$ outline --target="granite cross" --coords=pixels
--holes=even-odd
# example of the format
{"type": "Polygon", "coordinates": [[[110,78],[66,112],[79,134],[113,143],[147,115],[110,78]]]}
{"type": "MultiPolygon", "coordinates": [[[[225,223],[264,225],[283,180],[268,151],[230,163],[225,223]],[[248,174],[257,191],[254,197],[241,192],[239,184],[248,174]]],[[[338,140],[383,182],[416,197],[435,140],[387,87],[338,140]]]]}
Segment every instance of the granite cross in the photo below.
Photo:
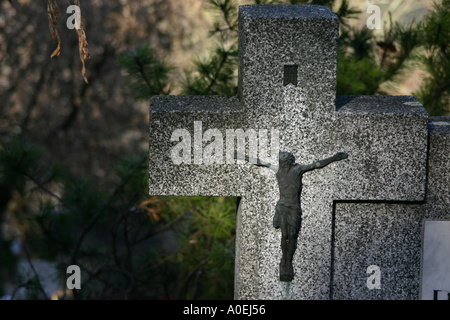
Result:
{"type": "Polygon", "coordinates": [[[413,97],[336,96],[337,46],[339,20],[327,7],[310,5],[251,5],[239,7],[239,95],[232,98],[213,96],[157,96],[152,99],[150,110],[149,188],[150,195],[207,196],[230,196],[240,198],[237,214],[235,277],[235,299],[327,299],[332,297],[335,253],[335,206],[341,202],[422,201],[425,195],[425,182],[427,139],[427,113],[413,97]],[[269,169],[234,160],[235,141],[247,146],[244,152],[256,154],[260,159],[271,162],[279,150],[288,151],[296,156],[297,162],[305,164],[343,152],[350,154],[348,159],[306,174],[303,178],[302,205],[302,225],[294,258],[294,281],[280,282],[278,265],[281,257],[280,242],[281,234],[272,224],[275,207],[280,195],[275,175],[269,169]]]}

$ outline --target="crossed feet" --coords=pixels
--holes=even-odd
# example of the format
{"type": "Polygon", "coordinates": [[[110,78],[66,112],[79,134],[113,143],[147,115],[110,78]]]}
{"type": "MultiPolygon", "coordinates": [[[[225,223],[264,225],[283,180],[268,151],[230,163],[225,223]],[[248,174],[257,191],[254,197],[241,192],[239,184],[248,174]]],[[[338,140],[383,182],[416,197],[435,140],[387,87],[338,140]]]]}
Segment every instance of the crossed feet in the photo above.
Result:
{"type": "Polygon", "coordinates": [[[280,281],[292,281],[294,276],[293,266],[292,263],[286,263],[283,261],[281,261],[280,266],[280,281]]]}

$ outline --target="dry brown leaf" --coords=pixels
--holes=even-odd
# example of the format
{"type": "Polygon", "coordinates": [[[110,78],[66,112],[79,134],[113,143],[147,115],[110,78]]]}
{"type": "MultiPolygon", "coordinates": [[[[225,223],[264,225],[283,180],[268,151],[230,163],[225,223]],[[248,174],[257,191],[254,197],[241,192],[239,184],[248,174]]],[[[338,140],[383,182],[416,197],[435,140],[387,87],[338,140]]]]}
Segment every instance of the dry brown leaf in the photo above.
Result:
{"type": "MultiPolygon", "coordinates": [[[[88,45],[86,34],[84,28],[84,19],[81,15],[80,27],[79,29],[75,28],[76,31],[78,36],[79,44],[79,50],[80,58],[82,65],[82,75],[84,79],[85,82],[88,83],[87,74],[85,65],[85,61],[89,58],[88,45]]],[[[80,7],[80,5],[79,0],[74,0],[74,4],[80,7]]]]}
{"type": "Polygon", "coordinates": [[[154,221],[159,221],[161,218],[161,210],[158,206],[159,200],[156,196],[146,200],[142,202],[138,205],[138,209],[145,211],[148,217],[154,221]]]}
{"type": "Polygon", "coordinates": [[[56,0],[48,0],[47,3],[47,8],[49,24],[50,33],[53,39],[57,41],[57,48],[55,49],[51,55],[51,59],[52,58],[56,56],[59,56],[61,51],[61,39],[57,30],[56,26],[59,19],[59,10],[57,5],[56,0]]]}
{"type": "MultiPolygon", "coordinates": [[[[49,24],[50,33],[53,39],[57,41],[57,47],[51,55],[51,59],[52,58],[60,55],[61,51],[61,39],[59,34],[57,30],[57,24],[59,20],[59,11],[58,6],[56,0],[47,0],[47,8],[49,24]]],[[[75,28],[78,36],[79,46],[79,52],[80,58],[82,65],[82,75],[85,82],[88,83],[85,61],[89,58],[88,45],[87,39],[84,26],[84,19],[81,15],[80,20],[80,28],[75,28]]],[[[80,7],[80,3],[79,0],[74,0],[74,4],[80,7]]]]}

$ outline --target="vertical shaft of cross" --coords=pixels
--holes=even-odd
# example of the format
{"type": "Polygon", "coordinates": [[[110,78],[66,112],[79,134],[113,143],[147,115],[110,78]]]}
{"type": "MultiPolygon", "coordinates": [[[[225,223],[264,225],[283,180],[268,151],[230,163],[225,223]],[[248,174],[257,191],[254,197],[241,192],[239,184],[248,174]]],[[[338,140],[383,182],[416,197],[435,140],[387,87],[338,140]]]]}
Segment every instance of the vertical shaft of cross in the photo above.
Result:
{"type": "MultiPolygon", "coordinates": [[[[315,160],[329,156],[336,152],[331,131],[335,109],[337,55],[338,18],[328,7],[305,5],[254,5],[240,7],[239,26],[239,90],[241,102],[249,117],[260,127],[278,127],[280,132],[280,150],[292,152],[297,158],[298,163],[309,163],[315,160]]],[[[316,279],[318,283],[328,283],[329,267],[325,259],[310,258],[313,254],[329,255],[330,230],[332,202],[331,171],[327,168],[320,173],[320,178],[313,175],[303,177],[309,186],[308,190],[303,190],[305,223],[302,227],[298,249],[292,239],[280,246],[280,233],[273,228],[271,222],[279,196],[277,190],[272,194],[268,194],[261,190],[252,190],[265,198],[265,212],[253,212],[254,216],[259,222],[257,238],[266,243],[270,243],[274,250],[272,256],[258,256],[259,266],[255,266],[261,274],[272,273],[274,281],[279,280],[282,265],[286,262],[287,270],[291,265],[288,257],[280,264],[283,251],[286,257],[292,256],[292,252],[296,250],[294,268],[299,273],[296,281],[301,283],[311,281],[311,277],[316,279]],[[306,245],[300,240],[306,237],[314,239],[306,245]],[[302,264],[297,262],[303,260],[302,264]]],[[[254,261],[246,260],[246,255],[241,254],[237,265],[253,265],[254,261]]],[[[238,221],[246,219],[254,209],[249,207],[248,211],[241,211],[238,221]]],[[[317,298],[326,298],[328,293],[322,289],[317,289],[317,298]]],[[[238,298],[245,298],[247,293],[240,292],[240,288],[236,288],[238,298]]],[[[264,282],[262,286],[275,286],[276,282],[264,282]]],[[[266,184],[278,183],[267,177],[266,184]]],[[[251,247],[244,242],[241,247],[251,247]]],[[[289,275],[281,278],[291,280],[289,275]]],[[[241,232],[246,232],[244,226],[241,232]]]]}

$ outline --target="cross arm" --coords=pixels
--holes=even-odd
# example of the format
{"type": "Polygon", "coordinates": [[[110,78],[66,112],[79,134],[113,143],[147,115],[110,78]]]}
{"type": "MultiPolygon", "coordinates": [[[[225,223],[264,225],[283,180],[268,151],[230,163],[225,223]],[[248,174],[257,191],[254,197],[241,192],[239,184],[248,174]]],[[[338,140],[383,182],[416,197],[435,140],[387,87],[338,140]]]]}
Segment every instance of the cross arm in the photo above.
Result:
{"type": "Polygon", "coordinates": [[[308,165],[302,167],[303,171],[308,171],[316,169],[319,169],[324,167],[335,161],[339,161],[348,158],[348,154],[343,152],[339,152],[334,155],[334,156],[320,160],[314,162],[308,165]]]}
{"type": "Polygon", "coordinates": [[[265,162],[263,161],[258,158],[253,158],[246,155],[243,155],[236,151],[234,153],[234,159],[244,160],[248,162],[257,166],[267,167],[268,168],[276,172],[278,168],[278,166],[270,164],[271,163],[265,162]]]}
{"type": "MultiPolygon", "coordinates": [[[[245,117],[238,99],[214,96],[154,96],[151,101],[150,108],[149,141],[149,194],[164,196],[227,196],[232,197],[241,196],[245,191],[245,183],[239,183],[247,178],[248,170],[236,165],[231,155],[226,152],[226,132],[228,128],[247,128],[245,117]]],[[[231,150],[236,150],[233,144],[231,150]]]]}

